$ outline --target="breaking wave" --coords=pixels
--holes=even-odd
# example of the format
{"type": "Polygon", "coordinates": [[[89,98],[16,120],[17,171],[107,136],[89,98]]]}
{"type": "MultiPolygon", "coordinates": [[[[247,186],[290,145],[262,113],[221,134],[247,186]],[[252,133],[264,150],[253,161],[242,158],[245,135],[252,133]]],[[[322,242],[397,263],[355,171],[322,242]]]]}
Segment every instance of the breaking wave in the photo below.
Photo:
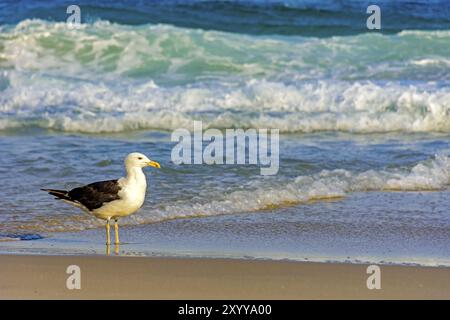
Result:
{"type": "Polygon", "coordinates": [[[92,133],[117,132],[141,129],[158,129],[169,130],[191,126],[193,120],[203,120],[206,127],[279,128],[283,132],[343,131],[352,132],[386,132],[390,131],[421,132],[435,131],[450,132],[450,90],[446,82],[450,73],[448,54],[450,47],[450,33],[446,31],[405,31],[395,35],[366,34],[344,37],[319,38],[255,36],[182,28],[165,25],[125,26],[102,21],[82,25],[80,29],[70,31],[65,24],[38,20],[25,20],[14,26],[0,26],[0,130],[34,127],[64,131],[92,133]]]}
{"type": "Polygon", "coordinates": [[[283,132],[342,131],[351,132],[388,132],[392,131],[415,132],[450,132],[450,88],[424,89],[413,85],[405,86],[398,84],[383,86],[369,81],[352,83],[325,81],[303,82],[291,85],[263,80],[250,80],[241,84],[219,82],[170,87],[160,87],[151,81],[143,84],[117,85],[113,83],[87,84],[33,78],[29,79],[16,73],[6,73],[10,86],[1,93],[0,100],[0,130],[28,127],[36,127],[64,131],[92,133],[117,132],[141,129],[154,129],[171,130],[183,127],[191,128],[193,120],[202,120],[205,127],[226,128],[234,127],[251,128],[278,128],[283,132]]]}
{"type": "Polygon", "coordinates": [[[450,31],[404,31],[394,35],[385,35],[369,33],[351,36],[338,36],[323,38],[292,36],[255,36],[208,30],[183,28],[160,24],[152,25],[128,26],[102,21],[82,25],[79,29],[68,29],[66,23],[27,19],[13,26],[0,26],[0,68],[37,72],[42,71],[48,74],[99,80],[113,75],[134,78],[156,78],[168,82],[200,80],[217,76],[238,75],[244,77],[271,77],[287,79],[316,79],[322,77],[353,80],[362,79],[380,79],[397,80],[406,78],[424,80],[448,79],[448,52],[450,48],[450,31]]]}

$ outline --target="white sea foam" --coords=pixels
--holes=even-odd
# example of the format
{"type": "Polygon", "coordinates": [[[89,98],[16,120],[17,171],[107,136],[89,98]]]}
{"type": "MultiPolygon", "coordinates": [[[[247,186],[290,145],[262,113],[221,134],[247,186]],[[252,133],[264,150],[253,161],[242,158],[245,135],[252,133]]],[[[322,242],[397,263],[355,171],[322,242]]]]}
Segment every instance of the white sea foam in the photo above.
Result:
{"type": "Polygon", "coordinates": [[[450,59],[438,58],[425,58],[421,59],[413,60],[412,59],[411,64],[422,66],[441,66],[446,67],[450,66],[450,59]]]}
{"type": "MultiPolygon", "coordinates": [[[[279,206],[296,204],[309,201],[344,197],[352,192],[375,191],[406,191],[439,190],[447,187],[450,182],[450,158],[444,154],[436,155],[435,159],[418,164],[409,170],[385,171],[369,171],[358,173],[353,173],[349,171],[340,169],[330,171],[324,170],[314,176],[299,176],[292,181],[274,184],[257,182],[253,182],[246,186],[246,190],[240,190],[232,192],[219,199],[200,204],[187,203],[182,205],[166,206],[164,210],[156,213],[160,218],[170,218],[175,216],[210,215],[255,211],[279,206]]],[[[144,222],[147,216],[137,215],[131,218],[138,222],[144,222]]]]}
{"type": "Polygon", "coordinates": [[[191,127],[193,120],[202,120],[206,127],[227,128],[231,127],[256,128],[278,128],[283,132],[342,131],[353,132],[387,132],[391,131],[422,132],[434,131],[450,132],[450,89],[397,84],[393,83],[383,85],[368,81],[350,83],[343,81],[302,81],[290,84],[264,80],[251,80],[238,83],[224,81],[167,87],[159,86],[152,81],[141,83],[132,82],[117,84],[113,82],[93,83],[67,81],[38,75],[30,77],[19,72],[3,72],[10,85],[0,95],[0,130],[32,126],[65,131],[96,133],[105,132],[117,132],[139,129],[156,129],[171,130],[182,127],[191,127]]]}

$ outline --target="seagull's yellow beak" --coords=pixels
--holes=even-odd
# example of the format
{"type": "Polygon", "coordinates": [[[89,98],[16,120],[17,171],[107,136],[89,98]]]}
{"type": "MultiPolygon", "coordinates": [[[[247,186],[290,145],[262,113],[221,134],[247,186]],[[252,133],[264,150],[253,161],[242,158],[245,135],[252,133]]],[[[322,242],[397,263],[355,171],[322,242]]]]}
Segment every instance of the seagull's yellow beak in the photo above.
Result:
{"type": "Polygon", "coordinates": [[[159,163],[155,161],[149,160],[151,161],[147,162],[147,166],[156,167],[154,168],[159,168],[161,167],[159,163]]]}

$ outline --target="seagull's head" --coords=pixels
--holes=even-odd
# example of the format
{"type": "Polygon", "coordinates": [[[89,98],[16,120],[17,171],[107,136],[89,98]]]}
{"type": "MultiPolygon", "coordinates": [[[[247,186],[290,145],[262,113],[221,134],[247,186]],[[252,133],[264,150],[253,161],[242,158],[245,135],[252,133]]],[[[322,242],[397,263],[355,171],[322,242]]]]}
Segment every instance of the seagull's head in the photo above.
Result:
{"type": "Polygon", "coordinates": [[[136,167],[143,168],[149,166],[157,168],[160,168],[160,164],[158,162],[150,160],[148,157],[141,153],[135,152],[133,152],[128,155],[125,160],[125,165],[127,168],[136,167]]]}

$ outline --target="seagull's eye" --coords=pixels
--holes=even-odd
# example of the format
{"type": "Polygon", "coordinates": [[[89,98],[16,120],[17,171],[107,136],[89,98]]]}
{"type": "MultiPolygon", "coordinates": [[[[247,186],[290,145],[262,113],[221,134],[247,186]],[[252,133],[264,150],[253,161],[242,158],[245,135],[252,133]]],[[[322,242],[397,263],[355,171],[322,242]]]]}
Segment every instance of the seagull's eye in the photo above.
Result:
{"type": "Polygon", "coordinates": [[[142,157],[138,157],[138,160],[142,160],[143,158],[142,157]]]}

